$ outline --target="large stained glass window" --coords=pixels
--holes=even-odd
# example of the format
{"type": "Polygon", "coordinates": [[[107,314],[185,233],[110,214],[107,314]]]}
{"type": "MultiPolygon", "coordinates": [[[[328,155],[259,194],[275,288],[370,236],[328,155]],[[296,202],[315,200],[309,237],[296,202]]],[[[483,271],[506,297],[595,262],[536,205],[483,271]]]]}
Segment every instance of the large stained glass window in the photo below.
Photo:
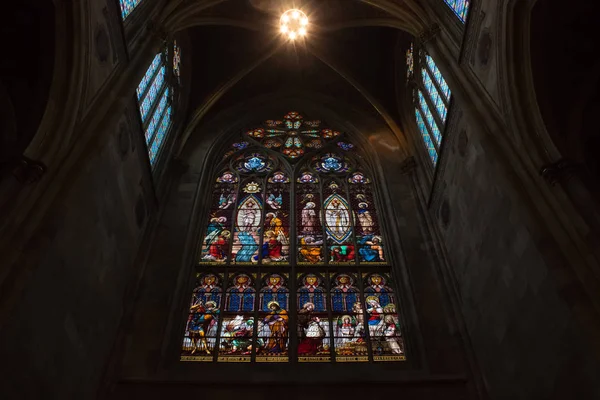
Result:
{"type": "Polygon", "coordinates": [[[172,104],[173,88],[169,85],[167,77],[169,73],[165,60],[167,57],[167,51],[156,55],[137,87],[136,93],[139,106],[139,110],[142,123],[145,134],[145,138],[151,165],[154,166],[158,158],[164,140],[170,129],[172,124],[172,104]]]}
{"type": "Polygon", "coordinates": [[[131,13],[141,1],[142,0],[120,0],[120,4],[122,13],[122,19],[125,20],[131,13]]]}
{"type": "Polygon", "coordinates": [[[212,189],[199,243],[196,286],[193,292],[181,356],[182,361],[279,363],[403,361],[405,357],[399,315],[400,305],[391,272],[390,258],[377,207],[375,185],[359,149],[339,131],[334,130],[318,120],[306,120],[299,112],[290,112],[280,119],[266,121],[246,131],[224,151],[220,163],[216,166],[212,189]]]}
{"type": "Polygon", "coordinates": [[[454,12],[463,23],[465,22],[467,17],[470,4],[470,0],[444,0],[446,3],[454,12]]]}
{"type": "Polygon", "coordinates": [[[410,63],[419,63],[419,69],[415,68],[416,71],[420,70],[420,74],[415,72],[416,86],[414,90],[415,114],[417,125],[427,152],[434,166],[436,165],[439,157],[439,152],[442,141],[451,100],[451,91],[437,66],[431,56],[421,50],[419,59],[413,58],[412,49],[411,44],[410,57],[410,63]]]}

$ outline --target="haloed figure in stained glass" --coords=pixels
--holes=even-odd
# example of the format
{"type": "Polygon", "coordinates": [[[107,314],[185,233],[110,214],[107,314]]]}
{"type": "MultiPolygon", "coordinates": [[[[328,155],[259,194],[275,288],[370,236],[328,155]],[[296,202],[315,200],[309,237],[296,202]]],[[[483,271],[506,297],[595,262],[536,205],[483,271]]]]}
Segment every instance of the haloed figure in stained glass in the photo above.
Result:
{"type": "Polygon", "coordinates": [[[289,317],[287,311],[281,308],[279,303],[276,301],[272,301],[267,304],[270,311],[264,319],[263,324],[267,326],[270,331],[270,335],[264,348],[265,353],[279,354],[287,352],[287,347],[288,325],[289,317]]]}

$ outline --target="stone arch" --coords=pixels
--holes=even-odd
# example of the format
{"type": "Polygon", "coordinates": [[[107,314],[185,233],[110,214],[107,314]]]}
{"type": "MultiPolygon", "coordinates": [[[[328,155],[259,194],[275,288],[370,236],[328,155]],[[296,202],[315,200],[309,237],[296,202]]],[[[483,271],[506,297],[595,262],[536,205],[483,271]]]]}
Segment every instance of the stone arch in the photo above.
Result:
{"type": "Polygon", "coordinates": [[[55,8],[52,1],[23,1],[13,2],[3,7],[2,20],[0,31],[5,39],[3,62],[0,66],[0,100],[2,111],[2,136],[0,136],[0,163],[12,164],[18,161],[34,137],[40,125],[49,100],[53,80],[55,56],[55,8]]]}
{"type": "Polygon", "coordinates": [[[594,10],[591,4],[581,4],[571,7],[566,7],[550,2],[538,1],[533,7],[531,13],[531,67],[533,83],[538,106],[547,132],[562,157],[580,165],[582,176],[596,196],[600,195],[600,188],[595,184],[600,178],[600,166],[596,150],[600,142],[600,135],[596,127],[595,115],[600,111],[600,98],[598,94],[600,86],[600,58],[595,50],[598,41],[594,39],[595,35],[593,18],[594,10]]]}

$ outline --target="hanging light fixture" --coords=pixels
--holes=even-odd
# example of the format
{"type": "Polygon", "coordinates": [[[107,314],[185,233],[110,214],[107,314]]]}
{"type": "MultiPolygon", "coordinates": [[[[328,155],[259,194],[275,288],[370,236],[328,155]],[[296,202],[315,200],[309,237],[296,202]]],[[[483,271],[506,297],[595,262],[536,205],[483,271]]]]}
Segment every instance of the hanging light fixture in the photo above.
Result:
{"type": "Polygon", "coordinates": [[[280,32],[292,41],[306,36],[308,31],[308,26],[309,22],[308,18],[304,12],[298,9],[290,9],[282,14],[280,21],[280,32]]]}

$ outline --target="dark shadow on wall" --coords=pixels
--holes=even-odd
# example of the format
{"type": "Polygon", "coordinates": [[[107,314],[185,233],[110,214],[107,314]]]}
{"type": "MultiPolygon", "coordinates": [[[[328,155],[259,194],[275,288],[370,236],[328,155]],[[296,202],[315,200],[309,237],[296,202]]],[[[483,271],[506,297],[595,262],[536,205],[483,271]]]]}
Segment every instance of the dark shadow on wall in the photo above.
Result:
{"type": "Polygon", "coordinates": [[[538,103],[547,128],[553,140],[563,157],[580,165],[581,176],[598,201],[600,198],[600,163],[597,152],[600,141],[600,132],[597,127],[597,117],[600,113],[600,56],[595,17],[599,8],[597,2],[576,1],[567,5],[560,0],[538,1],[533,9],[531,19],[531,44],[532,70],[538,103]]]}

